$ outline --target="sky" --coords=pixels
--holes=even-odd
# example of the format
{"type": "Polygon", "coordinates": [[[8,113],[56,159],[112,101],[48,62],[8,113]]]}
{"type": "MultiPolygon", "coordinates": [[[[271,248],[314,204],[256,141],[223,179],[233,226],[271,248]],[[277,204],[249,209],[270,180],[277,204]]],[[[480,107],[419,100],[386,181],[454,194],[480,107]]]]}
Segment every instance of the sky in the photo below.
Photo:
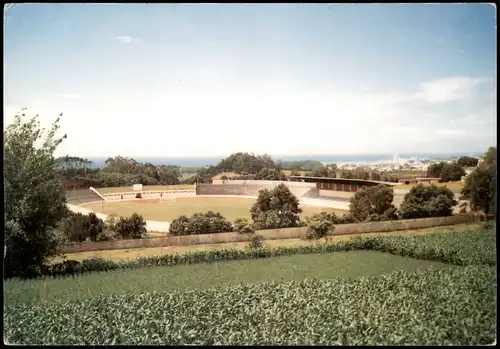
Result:
{"type": "Polygon", "coordinates": [[[4,9],[4,128],[22,108],[27,108],[28,116],[38,114],[42,125],[50,125],[62,111],[61,132],[69,135],[57,151],[57,155],[90,156],[146,156],[183,157],[224,156],[241,151],[275,155],[431,153],[484,151],[496,143],[496,8],[488,4],[97,4],[9,4],[4,9]]]}

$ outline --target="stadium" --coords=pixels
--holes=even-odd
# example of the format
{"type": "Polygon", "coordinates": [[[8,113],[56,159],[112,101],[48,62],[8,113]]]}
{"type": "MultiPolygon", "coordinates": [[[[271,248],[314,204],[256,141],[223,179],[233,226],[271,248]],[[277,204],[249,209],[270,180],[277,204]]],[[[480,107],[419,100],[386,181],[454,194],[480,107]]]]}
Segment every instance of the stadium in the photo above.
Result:
{"type": "Polygon", "coordinates": [[[78,183],[67,183],[67,198],[68,206],[72,211],[83,213],[95,212],[99,218],[105,219],[110,216],[129,216],[135,212],[142,215],[147,222],[147,230],[151,232],[166,233],[169,229],[170,222],[182,215],[190,216],[199,212],[215,211],[232,221],[239,217],[250,219],[250,209],[258,195],[259,191],[263,189],[272,189],[283,182],[297,198],[303,211],[300,217],[304,217],[321,212],[334,212],[339,215],[348,211],[350,198],[356,190],[362,186],[369,186],[384,184],[392,186],[398,184],[364,180],[322,178],[318,177],[293,176],[290,181],[240,180],[215,180],[210,184],[166,186],[140,186],[117,188],[99,188],[77,189],[78,183]]]}

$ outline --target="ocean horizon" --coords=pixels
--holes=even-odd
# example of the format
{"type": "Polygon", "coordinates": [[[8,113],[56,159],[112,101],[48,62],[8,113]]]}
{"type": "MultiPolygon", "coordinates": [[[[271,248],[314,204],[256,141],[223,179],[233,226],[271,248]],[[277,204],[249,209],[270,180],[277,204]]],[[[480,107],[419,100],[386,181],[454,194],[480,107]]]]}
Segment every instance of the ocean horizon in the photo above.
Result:
{"type": "MultiPolygon", "coordinates": [[[[389,161],[393,159],[394,154],[339,154],[335,155],[300,155],[270,156],[275,160],[289,161],[314,160],[326,163],[371,163],[383,161],[389,161]]],[[[149,162],[155,165],[197,166],[205,166],[216,165],[224,156],[198,157],[167,157],[137,156],[132,158],[141,163],[149,162]]],[[[461,156],[473,156],[482,155],[482,152],[459,152],[455,153],[402,153],[398,154],[399,159],[416,158],[434,160],[448,160],[457,158],[461,156]]],[[[94,167],[105,168],[105,162],[110,156],[94,156],[86,158],[93,162],[94,167]]]]}

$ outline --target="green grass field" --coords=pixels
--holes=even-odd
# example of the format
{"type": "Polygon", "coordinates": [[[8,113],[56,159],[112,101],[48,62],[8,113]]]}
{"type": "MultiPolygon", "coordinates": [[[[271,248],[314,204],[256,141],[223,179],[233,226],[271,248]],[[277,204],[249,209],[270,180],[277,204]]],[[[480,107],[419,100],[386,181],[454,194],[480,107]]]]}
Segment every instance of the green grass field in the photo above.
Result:
{"type": "MultiPolygon", "coordinates": [[[[102,211],[101,203],[92,203],[83,206],[96,212],[101,212],[109,215],[114,214],[118,216],[130,216],[135,212],[142,215],[146,220],[161,221],[170,221],[182,215],[190,216],[195,213],[206,212],[210,210],[218,212],[231,221],[239,217],[245,217],[250,219],[250,215],[249,210],[256,199],[244,198],[226,198],[186,197],[173,200],[165,200],[161,203],[159,199],[149,200],[133,201],[105,202],[102,211]]],[[[346,211],[335,209],[310,206],[303,206],[303,211],[301,217],[309,216],[315,213],[324,212],[334,212],[340,216],[346,211]]]]}
{"type": "MultiPolygon", "coordinates": [[[[194,186],[192,185],[160,185],[156,186],[143,186],[143,191],[150,191],[171,190],[193,190],[194,186]]],[[[132,186],[128,187],[117,187],[99,188],[97,189],[101,194],[118,193],[128,192],[132,192],[133,190],[132,186]]]]}
{"type": "Polygon", "coordinates": [[[195,289],[231,285],[242,283],[246,284],[267,281],[281,281],[302,280],[309,277],[330,278],[341,276],[354,277],[379,275],[397,270],[415,271],[419,268],[428,268],[433,267],[444,268],[450,266],[443,263],[417,260],[374,251],[352,251],[354,252],[325,253],[285,256],[271,259],[248,260],[176,266],[172,267],[158,267],[90,274],[65,279],[49,278],[45,281],[45,288],[42,280],[30,281],[7,280],[4,289],[5,304],[22,303],[39,303],[41,295],[47,303],[55,299],[69,301],[87,298],[91,296],[108,295],[125,292],[136,294],[146,292],[154,292],[195,289]]]}

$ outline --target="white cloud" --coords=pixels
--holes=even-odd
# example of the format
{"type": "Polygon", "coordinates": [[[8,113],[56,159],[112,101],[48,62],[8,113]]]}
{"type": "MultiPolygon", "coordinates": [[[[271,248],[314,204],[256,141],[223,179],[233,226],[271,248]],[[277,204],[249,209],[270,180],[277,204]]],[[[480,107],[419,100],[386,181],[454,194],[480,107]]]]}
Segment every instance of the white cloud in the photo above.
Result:
{"type": "Polygon", "coordinates": [[[81,96],[77,94],[67,93],[59,93],[61,94],[56,94],[55,96],[67,99],[80,99],[81,97],[81,96]]]}
{"type": "Polygon", "coordinates": [[[458,136],[466,134],[467,133],[463,130],[457,129],[440,129],[436,131],[436,134],[440,136],[458,136]]]}
{"type": "Polygon", "coordinates": [[[125,44],[130,44],[134,43],[141,44],[142,42],[140,39],[132,37],[133,36],[115,36],[115,39],[125,44]]]}
{"type": "Polygon", "coordinates": [[[414,96],[417,98],[422,99],[428,102],[443,102],[452,101],[469,97],[476,86],[489,80],[484,78],[462,77],[452,77],[450,78],[444,78],[424,83],[420,85],[420,91],[414,96]]]}

